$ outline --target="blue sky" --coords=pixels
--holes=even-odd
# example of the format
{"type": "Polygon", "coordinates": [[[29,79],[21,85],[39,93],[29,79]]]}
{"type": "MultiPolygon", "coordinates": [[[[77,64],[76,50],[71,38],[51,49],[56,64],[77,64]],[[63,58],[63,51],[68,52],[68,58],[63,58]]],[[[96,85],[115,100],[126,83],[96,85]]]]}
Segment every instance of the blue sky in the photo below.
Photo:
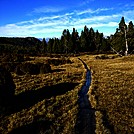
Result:
{"type": "Polygon", "coordinates": [[[25,37],[30,36],[39,38],[56,37],[60,37],[64,29],[68,29],[72,31],[73,27],[75,27],[79,33],[80,34],[83,29],[85,25],[89,28],[93,26],[94,30],[99,30],[99,32],[103,32],[105,36],[106,35],[114,34],[120,20],[123,15],[125,19],[127,25],[129,21],[134,21],[134,0],[110,0],[112,1],[104,0],[55,0],[50,0],[52,1],[46,0],[0,0],[0,37],[25,37]]]}

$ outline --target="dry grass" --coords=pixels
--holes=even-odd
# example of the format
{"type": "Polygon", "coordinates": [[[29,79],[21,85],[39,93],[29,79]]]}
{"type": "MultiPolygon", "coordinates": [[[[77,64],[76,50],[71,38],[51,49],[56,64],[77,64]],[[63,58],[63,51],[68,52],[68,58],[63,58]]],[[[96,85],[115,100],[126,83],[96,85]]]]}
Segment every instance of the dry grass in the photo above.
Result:
{"type": "MultiPolygon", "coordinates": [[[[13,109],[11,106],[1,109],[0,126],[0,134],[7,134],[8,132],[15,133],[26,132],[35,134],[37,131],[41,133],[75,133],[74,127],[76,123],[78,111],[78,92],[81,88],[85,80],[85,71],[82,63],[75,57],[71,57],[72,64],[66,64],[55,66],[51,64],[52,73],[43,74],[35,75],[27,75],[19,76],[13,73],[14,81],[16,85],[16,89],[15,94],[17,102],[13,105],[13,109]]],[[[119,134],[131,134],[134,130],[134,117],[133,119],[134,111],[134,56],[122,57],[118,57],[114,59],[107,59],[103,60],[94,58],[97,56],[83,55],[79,57],[91,68],[92,74],[92,81],[91,86],[89,92],[89,97],[92,107],[96,109],[96,133],[99,134],[103,133],[106,134],[114,133],[119,134]]],[[[32,62],[45,62],[49,58],[43,57],[34,57],[32,62]]]]}
{"type": "Polygon", "coordinates": [[[96,108],[97,112],[96,113],[96,133],[111,133],[124,134],[128,133],[130,134],[134,132],[134,116],[133,118],[134,112],[134,107],[133,109],[134,103],[134,56],[131,56],[113,59],[103,60],[95,60],[94,56],[83,56],[83,58],[88,65],[89,66],[91,66],[92,70],[92,84],[89,92],[90,96],[90,100],[92,104],[92,106],[96,108]]]}
{"type": "MultiPolygon", "coordinates": [[[[15,97],[15,101],[13,105],[5,108],[2,110],[0,120],[1,118],[0,125],[0,134],[15,133],[23,133],[27,132],[32,133],[37,133],[38,130],[41,133],[61,133],[74,132],[74,127],[77,119],[78,107],[77,101],[78,99],[78,90],[80,90],[83,83],[85,75],[84,76],[83,64],[76,58],[71,58],[72,64],[65,64],[57,66],[51,65],[52,73],[43,74],[35,75],[25,75],[19,76],[14,73],[12,73],[16,86],[15,97]]],[[[47,62],[43,60],[48,58],[39,58],[35,57],[33,62],[47,62]]]]}

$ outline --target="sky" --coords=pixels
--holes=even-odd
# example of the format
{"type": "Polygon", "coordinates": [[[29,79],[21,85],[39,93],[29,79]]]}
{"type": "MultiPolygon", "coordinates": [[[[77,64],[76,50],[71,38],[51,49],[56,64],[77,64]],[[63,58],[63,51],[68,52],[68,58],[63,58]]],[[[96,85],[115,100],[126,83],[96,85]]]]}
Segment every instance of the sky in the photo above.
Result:
{"type": "Polygon", "coordinates": [[[69,29],[70,33],[74,27],[77,31],[78,31],[80,35],[85,25],[89,28],[93,27],[92,28],[96,31],[97,29],[99,32],[103,32],[105,36],[108,36],[115,33],[116,29],[117,28],[122,16],[124,16],[126,24],[128,24],[132,20],[134,24],[134,0],[110,0],[112,1],[104,0],[50,0],[0,0],[0,37],[27,37],[46,38],[61,37],[62,33],[64,29],[69,29]]]}

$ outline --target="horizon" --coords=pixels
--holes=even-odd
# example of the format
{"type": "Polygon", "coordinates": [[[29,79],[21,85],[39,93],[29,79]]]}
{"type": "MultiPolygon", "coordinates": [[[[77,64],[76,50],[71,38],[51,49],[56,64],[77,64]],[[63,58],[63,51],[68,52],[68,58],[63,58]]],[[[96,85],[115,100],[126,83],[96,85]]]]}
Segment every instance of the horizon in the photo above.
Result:
{"type": "Polygon", "coordinates": [[[85,25],[89,28],[93,27],[94,31],[98,30],[99,32],[104,34],[104,36],[110,36],[110,35],[115,33],[122,16],[124,16],[127,25],[130,21],[134,22],[134,18],[132,14],[134,13],[134,1],[132,0],[120,1],[122,0],[114,0],[110,2],[106,0],[103,1],[103,2],[95,0],[80,0],[66,1],[68,0],[62,1],[61,0],[55,1],[49,1],[43,2],[45,1],[41,0],[34,2],[31,0],[28,1],[24,0],[16,1],[18,0],[13,0],[12,2],[8,0],[1,0],[0,3],[0,11],[1,15],[0,28],[0,37],[24,37],[47,38],[60,38],[64,29],[68,29],[71,33],[74,27],[78,32],[80,36],[82,30],[83,30],[85,25]]]}

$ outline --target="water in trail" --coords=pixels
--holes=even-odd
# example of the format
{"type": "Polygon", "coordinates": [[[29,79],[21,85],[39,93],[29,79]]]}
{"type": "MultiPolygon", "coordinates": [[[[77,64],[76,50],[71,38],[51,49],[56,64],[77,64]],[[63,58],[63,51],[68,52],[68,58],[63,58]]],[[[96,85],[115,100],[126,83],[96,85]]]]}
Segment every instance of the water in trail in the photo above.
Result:
{"type": "Polygon", "coordinates": [[[78,94],[79,98],[78,102],[79,106],[79,111],[77,125],[77,129],[76,133],[79,134],[95,134],[95,125],[96,127],[95,123],[96,125],[95,116],[95,110],[92,108],[90,103],[88,94],[87,94],[89,90],[89,88],[91,84],[91,73],[86,64],[80,59],[79,59],[84,65],[85,68],[87,72],[86,73],[86,80],[84,84],[78,94]]]}

